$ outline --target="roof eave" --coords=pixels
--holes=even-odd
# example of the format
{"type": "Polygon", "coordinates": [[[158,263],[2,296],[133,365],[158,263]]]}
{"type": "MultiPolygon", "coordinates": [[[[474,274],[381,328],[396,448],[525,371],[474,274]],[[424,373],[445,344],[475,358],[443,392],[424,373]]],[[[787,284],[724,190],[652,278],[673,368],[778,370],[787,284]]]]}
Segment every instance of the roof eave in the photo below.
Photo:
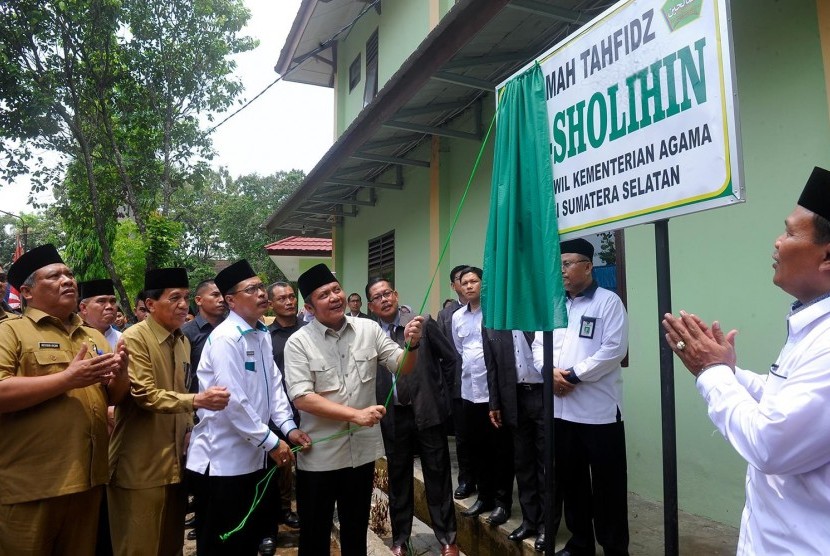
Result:
{"type": "Polygon", "coordinates": [[[510,0],[459,0],[402,65],[379,92],[370,104],[366,106],[346,130],[309,173],[299,188],[287,199],[282,207],[274,212],[263,225],[270,232],[279,227],[293,211],[313,194],[316,188],[333,174],[341,160],[352,155],[384,121],[389,119],[425,82],[499,12],[508,4],[510,0]]]}
{"type": "Polygon", "coordinates": [[[290,68],[290,64],[295,55],[297,47],[307,27],[309,21],[316,7],[318,0],[303,0],[293,23],[274,70],[279,75],[284,75],[290,68]]]}

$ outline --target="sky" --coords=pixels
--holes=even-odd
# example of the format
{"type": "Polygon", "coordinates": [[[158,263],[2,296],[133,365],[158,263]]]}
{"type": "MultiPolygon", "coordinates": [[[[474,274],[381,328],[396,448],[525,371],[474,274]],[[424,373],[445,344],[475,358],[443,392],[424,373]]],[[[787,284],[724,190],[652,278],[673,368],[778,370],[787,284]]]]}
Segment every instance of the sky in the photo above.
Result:
{"type": "MultiPolygon", "coordinates": [[[[333,93],[331,89],[287,82],[279,82],[253,103],[216,130],[213,139],[217,155],[211,164],[215,167],[225,166],[233,176],[255,173],[266,175],[282,170],[300,169],[309,172],[332,144],[334,136],[333,115],[333,93]]],[[[246,101],[254,97],[278,76],[273,69],[300,5],[300,0],[244,0],[252,14],[245,33],[259,40],[260,44],[256,49],[234,57],[237,64],[236,75],[241,79],[245,89],[241,99],[246,101]]],[[[33,208],[27,205],[29,182],[22,178],[13,184],[4,184],[0,190],[0,209],[11,213],[32,212],[33,208]]],[[[38,201],[47,202],[52,198],[49,194],[38,194],[38,201]]],[[[221,121],[227,114],[216,116],[215,122],[221,121]]],[[[238,109],[237,103],[227,113],[238,109]]]]}

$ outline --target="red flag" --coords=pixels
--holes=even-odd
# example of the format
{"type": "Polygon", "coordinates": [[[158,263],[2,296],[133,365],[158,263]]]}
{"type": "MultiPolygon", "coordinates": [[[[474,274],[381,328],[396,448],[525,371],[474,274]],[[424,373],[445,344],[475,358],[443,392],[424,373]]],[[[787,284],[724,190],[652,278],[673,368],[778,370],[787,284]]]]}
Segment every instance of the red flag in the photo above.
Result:
{"type": "MultiPolygon", "coordinates": [[[[8,305],[15,310],[20,310],[21,305],[18,291],[13,286],[9,285],[8,305]]],[[[12,260],[12,264],[23,254],[23,250],[19,234],[17,236],[15,251],[12,260]]]]}

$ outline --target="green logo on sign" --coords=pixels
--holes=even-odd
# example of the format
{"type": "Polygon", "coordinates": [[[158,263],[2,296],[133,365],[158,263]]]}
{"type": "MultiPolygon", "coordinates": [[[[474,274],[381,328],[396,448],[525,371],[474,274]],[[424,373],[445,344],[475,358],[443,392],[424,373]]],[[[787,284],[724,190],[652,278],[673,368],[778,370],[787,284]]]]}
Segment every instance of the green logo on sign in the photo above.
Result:
{"type": "Polygon", "coordinates": [[[674,31],[695,20],[700,16],[703,0],[667,0],[661,9],[671,30],[674,31]]]}

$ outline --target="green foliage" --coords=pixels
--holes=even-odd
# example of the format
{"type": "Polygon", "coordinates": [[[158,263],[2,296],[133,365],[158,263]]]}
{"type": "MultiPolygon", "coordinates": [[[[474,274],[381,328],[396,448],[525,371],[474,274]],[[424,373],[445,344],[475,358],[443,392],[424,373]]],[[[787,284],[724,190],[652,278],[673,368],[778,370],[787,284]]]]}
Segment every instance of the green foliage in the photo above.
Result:
{"type": "Polygon", "coordinates": [[[616,245],[614,232],[605,232],[599,234],[601,251],[598,255],[601,261],[606,265],[616,265],[616,245]]]}
{"type": "Polygon", "coordinates": [[[126,219],[118,223],[113,248],[113,260],[118,274],[122,280],[130,303],[143,288],[146,263],[147,242],[141,235],[134,221],[126,219]]]}
{"type": "Polygon", "coordinates": [[[150,215],[147,224],[147,260],[148,268],[168,267],[175,265],[175,252],[179,244],[178,238],[182,235],[184,228],[182,224],[168,219],[157,212],[150,215]]]}
{"type": "Polygon", "coordinates": [[[296,190],[304,178],[304,172],[297,170],[287,172],[281,171],[269,176],[250,175],[241,177],[226,184],[227,191],[225,199],[220,208],[218,225],[229,259],[247,258],[258,274],[269,282],[284,278],[265,252],[264,246],[278,239],[268,235],[262,226],[275,207],[296,190]]]}

